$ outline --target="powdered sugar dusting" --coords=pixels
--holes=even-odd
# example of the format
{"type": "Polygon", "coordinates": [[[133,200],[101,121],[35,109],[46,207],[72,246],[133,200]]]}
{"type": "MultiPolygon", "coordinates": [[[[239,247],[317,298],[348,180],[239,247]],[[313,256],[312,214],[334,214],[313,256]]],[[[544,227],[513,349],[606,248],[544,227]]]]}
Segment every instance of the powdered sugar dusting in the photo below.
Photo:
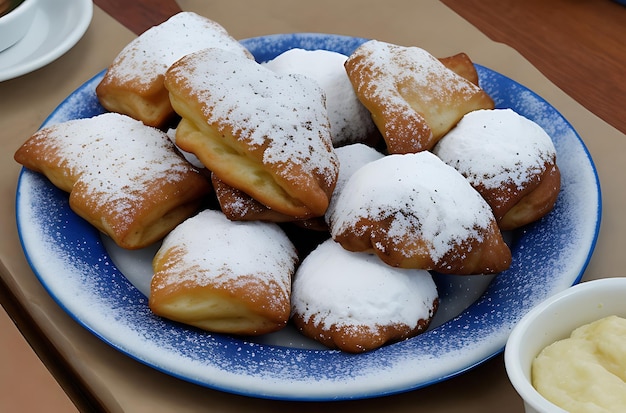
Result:
{"type": "Polygon", "coordinates": [[[119,54],[110,67],[110,75],[124,82],[137,82],[137,86],[147,87],[159,77],[163,76],[168,68],[176,61],[187,54],[200,49],[211,47],[220,47],[242,55],[248,55],[248,51],[229,35],[225,29],[219,24],[192,12],[180,12],[163,23],[149,29],[127,45],[119,54]]]}
{"type": "Polygon", "coordinates": [[[498,188],[505,184],[513,183],[520,189],[534,176],[542,172],[546,163],[552,162],[556,155],[554,145],[548,134],[536,123],[518,114],[510,109],[497,109],[493,110],[479,110],[468,113],[436,146],[433,150],[442,160],[459,171],[473,184],[481,184],[488,188],[498,188]],[[489,156],[484,156],[488,150],[489,156]]]}
{"type": "MultiPolygon", "coordinates": [[[[332,236],[356,227],[357,221],[363,218],[379,221],[391,217],[393,221],[387,235],[400,239],[411,234],[420,239],[428,240],[426,244],[427,252],[436,261],[457,245],[468,239],[479,238],[480,231],[486,229],[493,219],[492,211],[484,200],[455,169],[448,166],[430,152],[421,152],[416,154],[390,155],[369,163],[357,170],[349,179],[343,188],[329,219],[332,236]]],[[[402,251],[407,257],[412,253],[408,251],[402,251]]],[[[412,246],[421,242],[406,242],[412,246]]]]}
{"type": "Polygon", "coordinates": [[[416,127],[420,127],[425,135],[432,135],[431,130],[422,117],[428,107],[438,108],[456,104],[462,104],[476,94],[478,87],[448,69],[436,58],[428,52],[418,47],[405,47],[376,40],[370,40],[359,47],[355,54],[364,58],[360,59],[351,57],[354,67],[350,70],[359,75],[350,77],[358,94],[367,96],[374,101],[379,102],[386,112],[403,121],[395,122],[388,120],[385,124],[386,134],[407,141],[414,139],[416,127]],[[406,97],[413,95],[419,90],[419,97],[423,102],[422,112],[417,112],[406,97]],[[410,121],[417,117],[421,121],[418,123],[410,121]],[[409,127],[399,126],[408,122],[409,127]]]}
{"type": "Polygon", "coordinates": [[[292,306],[295,313],[316,326],[361,327],[366,327],[372,331],[381,326],[400,324],[415,327],[420,320],[429,320],[433,313],[433,302],[437,297],[437,289],[430,273],[422,270],[410,270],[395,268],[384,263],[375,255],[347,251],[333,240],[327,240],[305,258],[294,278],[292,294],[292,306]]]}
{"type": "Polygon", "coordinates": [[[375,126],[371,119],[369,111],[361,104],[356,95],[344,67],[347,56],[340,53],[324,50],[306,50],[298,48],[289,50],[268,62],[264,63],[266,67],[282,75],[293,73],[298,73],[309,77],[317,82],[325,92],[329,119],[331,127],[331,134],[334,146],[339,146],[349,143],[364,141],[374,130],[375,126]]]}
{"type": "Polygon", "coordinates": [[[243,277],[247,280],[252,275],[259,281],[260,288],[267,288],[272,280],[282,287],[281,296],[288,296],[291,283],[290,276],[294,269],[297,259],[296,250],[286,235],[277,225],[265,222],[255,221],[237,222],[228,220],[220,211],[206,210],[187,220],[174,229],[164,240],[156,259],[171,250],[181,251],[185,258],[181,261],[184,268],[180,268],[181,275],[177,277],[165,277],[161,286],[166,287],[171,284],[189,283],[200,286],[213,285],[224,285],[243,277]]]}
{"type": "Polygon", "coordinates": [[[356,143],[340,147],[335,149],[339,162],[340,166],[336,185],[329,204],[325,217],[326,221],[333,215],[339,195],[349,178],[361,167],[368,163],[383,157],[384,155],[371,147],[361,143],[356,143]]]}
{"type": "Polygon", "coordinates": [[[264,148],[263,163],[282,165],[277,172],[286,179],[290,179],[293,165],[297,165],[307,172],[324,177],[331,182],[336,178],[336,157],[333,151],[323,92],[316,82],[302,75],[280,76],[255,62],[219,49],[207,49],[184,57],[183,64],[173,66],[168,72],[168,78],[188,89],[192,97],[200,106],[207,123],[214,125],[221,131],[228,127],[240,141],[253,148],[264,148]]]}
{"type": "Polygon", "coordinates": [[[111,220],[129,224],[133,219],[137,202],[145,197],[145,191],[154,180],[177,182],[193,170],[175,151],[174,146],[162,132],[124,115],[113,113],[106,113],[92,118],[73,120],[53,125],[35,135],[30,142],[31,147],[39,149],[43,155],[41,162],[53,165],[57,168],[66,168],[79,191],[72,190],[72,197],[83,198],[87,204],[104,211],[104,215],[116,218],[111,220]]]}

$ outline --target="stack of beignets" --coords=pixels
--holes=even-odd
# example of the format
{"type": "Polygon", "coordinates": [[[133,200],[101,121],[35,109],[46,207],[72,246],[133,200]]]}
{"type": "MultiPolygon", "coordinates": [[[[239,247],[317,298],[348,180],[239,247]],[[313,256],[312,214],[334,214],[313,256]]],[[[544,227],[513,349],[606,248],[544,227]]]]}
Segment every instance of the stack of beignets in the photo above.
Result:
{"type": "Polygon", "coordinates": [[[300,219],[322,216],[326,210],[338,175],[338,164],[332,145],[323,91],[313,80],[301,75],[281,76],[253,61],[221,49],[206,49],[188,55],[176,62],[166,73],[165,82],[173,107],[183,117],[176,130],[176,142],[181,149],[193,153],[224,183],[242,191],[270,209],[300,219]]]}
{"type": "Polygon", "coordinates": [[[29,169],[42,173],[57,187],[70,193],[69,204],[71,209],[114,240],[119,246],[129,249],[142,248],[160,239],[181,222],[196,212],[204,198],[211,190],[210,183],[191,165],[179,155],[165,133],[124,115],[113,113],[107,113],[91,118],[74,120],[44,128],[37,132],[24,143],[15,154],[15,160],[29,169]]]}
{"type": "Polygon", "coordinates": [[[461,174],[428,151],[411,154],[393,154],[368,163],[359,169],[351,176],[343,187],[328,220],[332,237],[346,249],[352,251],[373,252],[388,264],[395,267],[431,270],[449,274],[475,274],[499,272],[509,267],[511,260],[511,253],[502,236],[489,205],[461,174]]]}
{"type": "Polygon", "coordinates": [[[175,115],[170,103],[168,93],[163,84],[165,72],[174,62],[188,53],[210,47],[219,47],[252,59],[251,54],[220,25],[209,19],[191,12],[180,12],[161,24],[153,27],[140,35],[123,49],[114,60],[97,87],[96,92],[102,106],[111,111],[126,114],[151,126],[163,128],[175,115]]]}
{"type": "Polygon", "coordinates": [[[154,258],[149,307],[157,315],[213,332],[242,335],[260,335],[283,329],[290,319],[303,334],[330,347],[357,354],[424,332],[438,309],[439,296],[430,271],[462,275],[496,273],[509,268],[512,257],[500,231],[519,227],[544,215],[554,206],[561,185],[553,142],[539,126],[508,110],[495,110],[492,98],[479,86],[477,69],[465,53],[438,59],[419,47],[405,47],[374,40],[365,42],[349,56],[325,50],[293,49],[262,65],[217,22],[184,11],[139,36],[119,53],[96,88],[99,101],[111,113],[48,127],[36,133],[16,152],[15,159],[28,168],[45,174],[53,184],[70,193],[70,207],[122,247],[136,249],[163,240],[154,258]],[[212,191],[216,198],[204,199],[212,191]]]}
{"type": "Polygon", "coordinates": [[[345,64],[345,68],[359,99],[369,110],[375,123],[383,136],[389,153],[408,153],[428,150],[467,113],[473,110],[494,108],[494,103],[488,94],[475,84],[446,67],[442,62],[421,48],[401,46],[374,40],[363,44],[351,54],[345,64]]]}
{"type": "Polygon", "coordinates": [[[287,324],[290,314],[291,279],[298,261],[297,253],[292,243],[276,224],[259,222],[234,222],[229,220],[219,211],[205,210],[181,224],[168,235],[153,260],[154,275],[152,279],[149,306],[155,314],[207,330],[217,332],[247,335],[259,335],[279,330],[287,324]]]}
{"type": "Polygon", "coordinates": [[[459,171],[484,198],[492,208],[501,229],[512,230],[537,220],[553,209],[560,190],[560,173],[556,161],[556,151],[553,143],[549,136],[539,125],[509,109],[496,109],[494,110],[480,110],[468,113],[436,146],[432,151],[445,162],[459,171]]]}

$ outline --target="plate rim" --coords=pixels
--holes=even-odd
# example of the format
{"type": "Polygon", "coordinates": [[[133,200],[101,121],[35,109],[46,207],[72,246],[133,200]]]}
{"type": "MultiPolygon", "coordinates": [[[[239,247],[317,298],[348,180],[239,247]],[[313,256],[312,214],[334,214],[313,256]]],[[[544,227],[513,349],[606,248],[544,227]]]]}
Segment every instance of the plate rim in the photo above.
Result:
{"type": "MultiPolygon", "coordinates": [[[[84,327],[105,342],[125,354],[160,371],[178,378],[208,387],[227,392],[249,396],[280,400],[319,401],[366,398],[383,396],[412,390],[425,387],[452,378],[472,369],[502,352],[506,340],[499,343],[481,357],[470,363],[465,363],[463,368],[451,371],[434,379],[421,383],[405,384],[379,391],[370,389],[367,393],[353,391],[349,393],[328,395],[329,394],[291,395],[278,391],[274,393],[268,392],[263,394],[249,389],[222,387],[215,383],[208,384],[203,381],[197,381],[158,366],[126,350],[118,343],[114,343],[110,339],[95,331],[76,315],[71,312],[47,286],[44,277],[33,267],[33,263],[24,243],[22,231],[20,230],[20,241],[29,264],[48,292],[59,305],[84,327]]],[[[476,65],[483,70],[490,71],[528,91],[546,104],[556,112],[573,132],[584,152],[590,164],[596,183],[597,196],[595,200],[597,204],[595,222],[594,236],[590,243],[589,249],[578,275],[571,281],[570,286],[580,281],[592,255],[597,241],[602,215],[601,189],[598,174],[588,149],[578,134],[568,121],[562,116],[558,110],[530,89],[507,77],[483,66],[476,65]]],[[[321,37],[331,37],[337,39],[345,38],[345,39],[366,41],[367,39],[348,36],[318,33],[285,33],[240,40],[242,43],[279,38],[309,38],[314,40],[321,37]]],[[[23,168],[20,175],[16,197],[16,219],[19,227],[20,219],[18,206],[20,185],[24,174],[28,172],[23,168]]],[[[59,109],[79,88],[58,106],[43,123],[44,126],[53,119],[59,109]]],[[[80,87],[95,81],[104,73],[102,71],[80,87]]]]}

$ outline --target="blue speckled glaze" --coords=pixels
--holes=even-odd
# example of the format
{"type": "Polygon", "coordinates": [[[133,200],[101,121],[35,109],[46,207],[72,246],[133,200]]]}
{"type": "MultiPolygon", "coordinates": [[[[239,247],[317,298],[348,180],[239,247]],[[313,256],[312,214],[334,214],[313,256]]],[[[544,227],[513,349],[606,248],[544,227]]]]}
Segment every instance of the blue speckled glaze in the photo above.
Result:
{"type": "MultiPolygon", "coordinates": [[[[402,392],[423,387],[463,373],[502,351],[509,333],[517,321],[537,303],[579,281],[595,246],[601,217],[600,188],[594,165],[583,143],[571,126],[552,106],[523,86],[482,66],[478,66],[481,85],[495,99],[498,108],[511,108],[542,125],[553,139],[562,176],[562,190],[554,210],[542,220],[516,233],[512,245],[513,263],[510,269],[496,276],[483,295],[465,311],[442,325],[414,338],[364,354],[352,355],[330,350],[314,350],[264,344],[192,329],[154,316],[148,309],[146,297],[134,287],[113,263],[97,231],[69,209],[67,195],[54,187],[43,176],[24,169],[20,175],[16,199],[17,221],[23,248],[33,270],[52,297],[84,327],[118,350],[160,371],[203,386],[234,393],[264,398],[295,400],[334,400],[366,398],[402,392]]],[[[366,39],[320,34],[287,34],[242,40],[259,61],[265,61],[290,48],[325,49],[349,54],[366,39]]],[[[104,112],[93,91],[104,73],[99,73],[62,102],[43,126],[76,118],[90,117],[104,112]]]]}

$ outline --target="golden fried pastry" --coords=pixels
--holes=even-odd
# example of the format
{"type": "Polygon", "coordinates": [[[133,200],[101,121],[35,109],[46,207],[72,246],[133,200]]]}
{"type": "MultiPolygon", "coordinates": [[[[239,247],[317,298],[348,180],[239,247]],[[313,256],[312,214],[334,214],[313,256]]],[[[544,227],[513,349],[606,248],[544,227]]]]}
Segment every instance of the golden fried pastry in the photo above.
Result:
{"type": "Polygon", "coordinates": [[[183,117],[176,130],[176,142],[181,149],[195,154],[205,166],[226,184],[244,192],[272,210],[300,219],[321,216],[325,213],[338,175],[338,162],[332,146],[329,123],[325,108],[323,91],[314,81],[301,75],[279,75],[251,60],[220,49],[207,49],[187,55],[177,62],[167,71],[165,81],[173,107],[183,117]]]}
{"type": "Polygon", "coordinates": [[[374,40],[370,40],[357,48],[345,63],[346,70],[358,97],[371,113],[373,120],[384,137],[389,153],[409,153],[428,150],[468,112],[479,109],[490,109],[494,107],[494,103],[487,93],[475,84],[449,69],[439,60],[424,50],[416,47],[404,47],[374,40]]]}
{"type": "Polygon", "coordinates": [[[145,247],[160,239],[183,220],[196,213],[203,199],[211,190],[210,182],[180,156],[164,132],[148,126],[125,115],[113,113],[107,113],[92,118],[73,120],[43,128],[27,140],[15,153],[15,160],[27,168],[45,175],[55,186],[69,193],[69,207],[101,231],[110,236],[121,248],[134,249],[145,247]]]}
{"type": "Polygon", "coordinates": [[[326,240],[305,258],[294,277],[292,292],[292,318],[297,328],[305,335],[331,348],[338,348],[347,352],[356,353],[373,350],[387,343],[399,341],[416,335],[426,330],[438,307],[438,293],[431,275],[428,271],[396,268],[387,265],[374,255],[348,251],[332,240],[326,240]]]}
{"type": "Polygon", "coordinates": [[[229,35],[225,29],[216,22],[191,12],[180,12],[163,23],[148,30],[127,45],[113,61],[102,80],[96,88],[96,92],[102,106],[111,111],[122,113],[142,121],[147,125],[163,128],[175,115],[169,101],[168,93],[163,84],[164,75],[169,66],[183,56],[194,51],[209,47],[217,47],[227,49],[234,53],[252,58],[251,54],[242,45],[229,35]]]}
{"type": "Polygon", "coordinates": [[[556,150],[550,137],[539,125],[509,109],[496,109],[494,110],[481,110],[469,113],[434,147],[433,152],[445,162],[459,171],[486,200],[492,208],[501,229],[506,230],[514,229],[539,219],[554,208],[560,189],[560,173],[556,161],[556,150]]]}
{"type": "Polygon", "coordinates": [[[210,177],[217,200],[221,211],[225,214],[228,219],[235,221],[262,221],[280,223],[290,223],[296,226],[304,229],[323,232],[327,232],[328,228],[323,217],[317,217],[305,219],[295,219],[291,216],[273,210],[260,203],[250,196],[243,192],[226,184],[218,178],[215,174],[211,173],[210,177]]]}
{"type": "Polygon", "coordinates": [[[432,270],[449,274],[469,274],[496,273],[508,268],[511,262],[511,253],[503,238],[489,205],[461,174],[428,151],[413,154],[393,154],[366,164],[357,170],[349,179],[339,194],[335,207],[328,219],[332,237],[348,250],[376,253],[385,263],[396,267],[432,270]]]}
{"type": "Polygon", "coordinates": [[[154,274],[151,283],[149,305],[154,314],[213,332],[247,335],[259,335],[279,330],[287,324],[290,314],[291,278],[298,260],[295,248],[286,235],[276,224],[257,222],[234,222],[229,220],[219,211],[205,210],[181,224],[168,235],[153,260],[154,274]]]}
{"type": "Polygon", "coordinates": [[[256,220],[274,222],[290,222],[295,220],[292,216],[286,215],[270,209],[242,191],[228,185],[221,180],[213,173],[211,173],[211,181],[221,210],[228,219],[235,221],[252,221],[256,220]]]}
{"type": "Polygon", "coordinates": [[[295,48],[282,53],[272,60],[263,64],[278,74],[298,73],[309,77],[317,81],[324,91],[326,96],[326,103],[331,129],[333,145],[337,147],[353,143],[366,143],[371,146],[377,143],[380,139],[380,134],[372,120],[369,112],[359,101],[347,76],[344,66],[347,56],[336,52],[325,50],[307,50],[295,48]]]}
{"type": "Polygon", "coordinates": [[[459,53],[454,55],[441,58],[439,58],[440,62],[446,67],[467,80],[478,86],[479,84],[479,78],[477,70],[473,63],[469,57],[466,53],[459,53]]]}

